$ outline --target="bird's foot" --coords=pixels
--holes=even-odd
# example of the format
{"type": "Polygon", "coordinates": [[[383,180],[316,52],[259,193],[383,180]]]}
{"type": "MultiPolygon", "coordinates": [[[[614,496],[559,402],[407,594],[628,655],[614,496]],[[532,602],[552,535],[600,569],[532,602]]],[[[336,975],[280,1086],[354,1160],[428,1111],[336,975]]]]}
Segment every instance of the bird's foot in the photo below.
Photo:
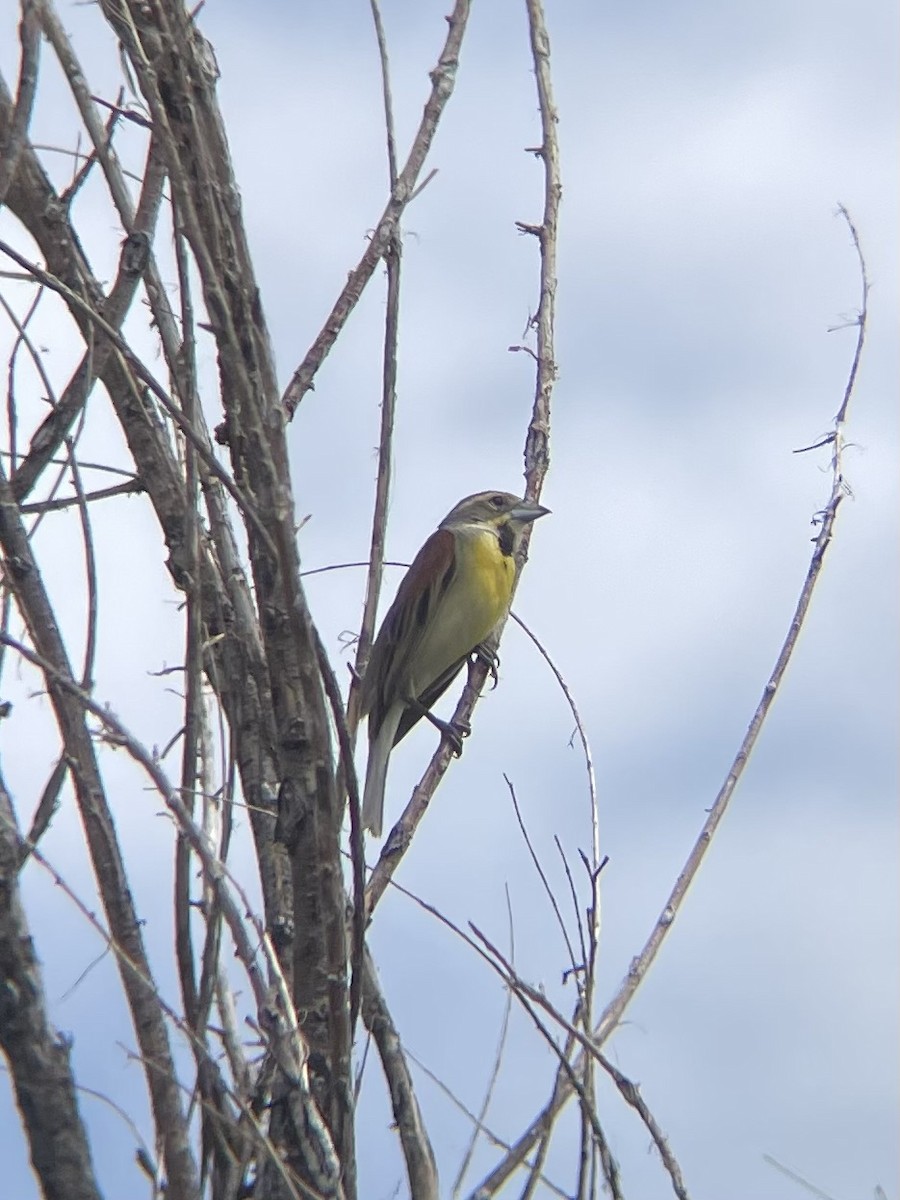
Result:
{"type": "Polygon", "coordinates": [[[471,728],[467,721],[444,721],[427,710],[424,715],[434,727],[440,731],[450,744],[455,757],[461,757],[463,740],[471,734],[471,728]]]}
{"type": "Polygon", "coordinates": [[[488,669],[492,682],[492,690],[497,686],[499,679],[499,673],[500,659],[496,652],[490,649],[486,643],[479,643],[472,652],[475,659],[484,663],[488,669]]]}

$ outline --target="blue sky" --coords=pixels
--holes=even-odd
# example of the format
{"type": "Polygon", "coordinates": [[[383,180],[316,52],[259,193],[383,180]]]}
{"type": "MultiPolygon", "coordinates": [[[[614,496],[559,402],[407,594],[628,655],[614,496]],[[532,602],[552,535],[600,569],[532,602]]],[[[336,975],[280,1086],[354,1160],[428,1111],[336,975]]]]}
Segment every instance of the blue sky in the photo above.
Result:
{"type": "MultiPolygon", "coordinates": [[[[897,757],[898,573],[897,12],[889,2],[600,6],[548,3],[563,175],[555,393],[546,519],[539,524],[515,607],[556,659],[578,701],[596,757],[605,853],[601,1000],[611,995],[653,924],[734,755],[785,634],[811,551],[812,518],[829,496],[827,452],[793,455],[830,428],[853,353],[853,330],[828,333],[859,305],[858,267],[835,204],[846,203],[860,231],[872,282],[868,344],[848,427],[848,499],[791,670],[712,850],[660,957],[608,1049],[667,1131],[693,1196],[787,1200],[803,1192],[762,1159],[768,1153],[840,1200],[897,1192],[897,757]]],[[[521,488],[521,449],[532,398],[531,362],[506,348],[520,341],[538,292],[536,247],[514,225],[540,217],[538,127],[523,4],[475,4],[456,88],[429,162],[440,170],[405,218],[397,458],[388,555],[406,560],[459,496],[487,487],[521,488]]],[[[367,5],[240,5],[211,1],[200,19],[221,67],[220,94],[282,382],[304,356],[384,204],[386,180],[377,58],[367,5]]],[[[569,1006],[560,978],[566,955],[517,831],[502,775],[512,778],[533,839],[558,887],[554,835],[574,857],[591,839],[584,777],[563,698],[526,639],[512,626],[503,640],[501,686],[482,701],[463,758],[452,766],[399,878],[445,913],[505,940],[510,888],[520,973],[569,1006]]],[[[375,278],[289,431],[305,567],[365,558],[377,443],[383,281],[375,278]]],[[[431,919],[395,893],[380,908],[370,936],[388,998],[409,1048],[472,1107],[479,1106],[505,998],[495,978],[431,919]]],[[[177,705],[146,672],[181,660],[179,615],[162,565],[152,515],[134,500],[96,509],[104,636],[96,690],[148,745],[164,745],[177,726],[177,705]]],[[[69,991],[100,950],[69,905],[33,870],[24,881],[57,1025],[75,1033],[74,1058],[82,1083],[113,1095],[146,1128],[138,1071],[121,1047],[134,1044],[107,961],[69,991]]],[[[169,874],[171,831],[142,782],[112,750],[103,752],[155,962],[170,989],[170,917],[161,884],[169,874]]],[[[441,4],[385,5],[401,157],[416,125],[445,27],[441,4]]],[[[3,682],[17,708],[0,733],[4,772],[28,814],[52,760],[47,705],[29,695],[34,680],[8,667],[3,682]]],[[[554,1061],[517,1012],[489,1125],[513,1138],[550,1094],[554,1061]]],[[[403,1175],[377,1073],[369,1064],[359,1145],[365,1197],[389,1197],[403,1175]]],[[[610,1091],[600,1109],[630,1197],[670,1195],[643,1128],[610,1091]]],[[[310,579],[310,604],[342,676],[341,634],[358,624],[363,574],[347,569],[310,579]]],[[[37,545],[77,645],[83,620],[72,575],[81,571],[73,517],[47,522],[37,545]]],[[[110,1195],[136,1186],[130,1135],[105,1108],[86,1098],[101,1179],[110,1195]]],[[[93,8],[71,5],[62,14],[104,95],[118,85],[116,53],[93,8]]],[[[469,1136],[466,1123],[424,1077],[418,1083],[447,1189],[469,1136]]],[[[47,54],[34,139],[73,145],[74,120],[47,54]]],[[[391,773],[386,816],[398,814],[434,746],[426,728],[399,747],[391,773]]],[[[114,220],[88,188],[78,211],[98,270],[111,270],[119,239],[114,220]]],[[[71,812],[63,811],[47,839],[47,852],[75,886],[91,891],[71,812]]],[[[0,1140],[16,1200],[36,1195],[0,1075],[0,1140]]],[[[124,461],[120,441],[98,395],[85,439],[93,454],[124,461]]],[[[549,1177],[571,1190],[577,1129],[570,1114],[548,1159],[549,1177]]],[[[60,339],[49,309],[43,336],[52,377],[64,384],[77,347],[60,339]]],[[[13,79],[14,38],[3,35],[2,70],[13,79]]],[[[471,1185],[497,1155],[481,1147],[471,1185]]]]}

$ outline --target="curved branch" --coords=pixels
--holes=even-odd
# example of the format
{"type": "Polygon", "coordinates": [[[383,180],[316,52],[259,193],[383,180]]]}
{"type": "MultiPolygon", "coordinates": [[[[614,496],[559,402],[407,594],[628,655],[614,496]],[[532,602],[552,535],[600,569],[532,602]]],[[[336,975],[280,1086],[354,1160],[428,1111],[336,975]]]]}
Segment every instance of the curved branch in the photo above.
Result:
{"type": "MultiPolygon", "coordinates": [[[[843,399],[825,444],[833,445],[831,494],[825,507],[814,519],[820,526],[808,568],[786,637],[745,735],[697,839],[644,946],[632,962],[627,976],[600,1016],[593,1033],[593,1045],[598,1049],[608,1039],[650,968],[677,915],[726,810],[762,728],[795,649],[832,538],[837,511],[848,490],[842,469],[843,429],[865,338],[869,285],[867,271],[857,232],[844,206],[837,211],[848,224],[859,263],[862,296],[855,351],[843,399]]],[[[566,1079],[558,1072],[551,1099],[480,1186],[485,1196],[494,1194],[524,1160],[573,1093],[566,1079]]]]}

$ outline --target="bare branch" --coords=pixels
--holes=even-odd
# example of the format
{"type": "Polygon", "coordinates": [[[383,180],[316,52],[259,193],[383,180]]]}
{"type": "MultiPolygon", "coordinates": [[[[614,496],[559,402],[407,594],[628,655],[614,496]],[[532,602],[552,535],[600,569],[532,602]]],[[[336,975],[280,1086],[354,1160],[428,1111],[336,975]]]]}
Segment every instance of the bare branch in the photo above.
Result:
{"type": "MultiPolygon", "coordinates": [[[[476,1148],[479,1135],[483,1128],[497,1082],[499,1078],[508,1034],[512,1007],[512,992],[507,989],[501,1026],[493,1065],[489,1074],[482,1103],[477,1117],[473,1117],[473,1126],[469,1144],[461,1162],[452,1189],[452,1196],[458,1196],[476,1148]]],[[[508,885],[505,890],[508,921],[509,951],[509,961],[515,964],[515,934],[513,916],[508,885]]]]}
{"type": "Polygon", "coordinates": [[[417,1101],[399,1035],[382,994],[371,955],[366,947],[363,960],[362,995],[362,1012],[365,1023],[376,1042],[391,1095],[392,1107],[400,1138],[407,1169],[411,1196],[416,1200],[439,1200],[440,1193],[434,1156],[417,1101]]]}
{"type": "MultiPolygon", "coordinates": [[[[387,287],[382,366],[382,389],[378,468],[365,600],[356,656],[356,671],[359,677],[364,673],[373,640],[378,602],[383,574],[386,529],[392,470],[394,420],[395,416],[400,284],[402,247],[398,221],[386,241],[384,253],[387,275],[387,287]]],[[[387,47],[378,0],[370,0],[378,45],[381,69],[390,187],[393,194],[398,182],[396,157],[394,123],[387,47]]],[[[351,723],[356,724],[353,704],[354,686],[351,690],[351,723]]]]}
{"type": "MultiPolygon", "coordinates": [[[[89,504],[99,500],[111,499],[122,496],[139,494],[145,491],[144,485],[140,479],[135,478],[107,488],[84,493],[83,502],[89,504]]],[[[76,495],[20,505],[20,510],[23,515],[42,514],[63,511],[82,503],[82,498],[76,495]]]]}
{"type": "MultiPolygon", "coordinates": [[[[93,338],[94,327],[85,318],[83,331],[88,350],[61,396],[59,403],[35,432],[28,454],[13,475],[12,484],[17,499],[23,500],[31,491],[46,466],[53,458],[87,401],[97,377],[105,378],[112,367],[113,347],[107,340],[93,338]]],[[[108,295],[103,298],[103,318],[119,331],[135,297],[143,266],[148,260],[150,240],[158,218],[165,177],[157,142],[150,142],[143,183],[132,230],[122,244],[116,279],[108,295]]],[[[43,203],[45,210],[63,202],[44,189],[26,189],[28,196],[13,197],[20,201],[18,215],[32,214],[29,230],[46,254],[48,241],[35,226],[33,203],[43,203]]],[[[156,320],[161,330],[166,327],[161,312],[156,320]]],[[[30,177],[35,180],[36,164],[32,159],[30,177]]],[[[79,262],[76,269],[78,275],[86,268],[79,262]]],[[[120,390],[110,388],[113,397],[120,390]]],[[[44,225],[43,232],[49,236],[49,229],[44,225]]]]}
{"type": "Polygon", "coordinates": [[[510,796],[518,825],[531,859],[554,914],[568,953],[571,974],[574,979],[580,998],[582,991],[582,982],[580,977],[586,967],[586,963],[578,961],[557,901],[529,835],[520,810],[514,786],[510,779],[504,773],[504,777],[510,796]]]}
{"type": "MultiPolygon", "coordinates": [[[[787,1167],[769,1154],[763,1154],[763,1160],[773,1167],[786,1177],[797,1183],[804,1189],[819,1200],[836,1200],[831,1193],[826,1192],[810,1182],[801,1175],[787,1167]]],[[[876,1195],[881,1189],[876,1189],[876,1195]]]]}
{"type": "Polygon", "coordinates": [[[12,181],[16,173],[20,154],[25,143],[36,91],[40,48],[40,31],[35,0],[22,0],[22,18],[20,24],[21,57],[18,89],[14,109],[7,127],[5,140],[0,141],[0,208],[2,208],[12,181]]]}
{"type": "Polygon", "coordinates": [[[34,263],[30,262],[5,241],[0,240],[0,251],[15,261],[43,285],[57,292],[76,308],[108,338],[135,373],[157,398],[167,413],[196,448],[208,470],[225,487],[261,538],[270,542],[268,530],[251,503],[220,464],[182,412],[173,402],[149,370],[116,330],[80,296],[71,290],[65,283],[34,263]]]}
{"type": "Polygon", "coordinates": [[[537,369],[535,400],[524,453],[528,497],[539,497],[549,464],[550,403],[552,391],[557,375],[554,340],[557,281],[556,266],[559,208],[562,191],[557,133],[558,116],[553,96],[550,68],[550,44],[541,0],[526,0],[532,56],[534,63],[542,131],[542,145],[535,152],[544,164],[544,205],[541,225],[537,228],[540,244],[540,297],[534,324],[536,335],[537,369]]]}
{"type": "MultiPolygon", "coordinates": [[[[484,1139],[499,1149],[509,1151],[509,1144],[467,1107],[455,1092],[420,1059],[406,1048],[405,1055],[441,1092],[459,1113],[467,1119],[484,1139]]],[[[568,1200],[569,1193],[557,1185],[538,1169],[538,1181],[553,1194],[564,1200],[568,1200]]],[[[508,999],[512,993],[507,992],[508,999]]]]}
{"type": "Polygon", "coordinates": [[[16,1098],[31,1146],[31,1161],[47,1200],[101,1200],[89,1147],[77,1103],[76,1090],[69,1059],[70,1042],[51,1027],[44,1007],[41,971],[19,897],[17,879],[23,847],[16,826],[12,805],[4,783],[0,778],[0,977],[5,982],[0,991],[0,1045],[8,1063],[16,1098]]]}
{"type": "Polygon", "coordinates": [[[604,1070],[610,1075],[626,1102],[635,1109],[648,1130],[659,1153],[663,1164],[669,1174],[674,1192],[679,1200],[689,1200],[681,1170],[671,1151],[668,1142],[640,1093],[638,1086],[621,1073],[605,1056],[601,1055],[597,1057],[604,1070]]]}
{"type": "Polygon", "coordinates": [[[312,387],[315,376],[384,254],[413,193],[421,170],[430,148],[442,114],[453,91],[461,46],[469,14],[470,0],[456,0],[452,14],[448,18],[448,34],[437,63],[431,74],[432,88],[407,160],[397,179],[386,207],[357,266],[352,270],[329,316],[303,361],[294,373],[282,399],[285,410],[291,417],[305,395],[312,387]]]}
{"type": "MultiPolygon", "coordinates": [[[[850,232],[859,267],[861,286],[861,304],[857,321],[858,333],[856,346],[842,401],[834,421],[834,430],[838,445],[837,454],[840,449],[840,442],[848,408],[854,389],[865,340],[868,311],[869,280],[865,261],[857,229],[846,207],[841,203],[838,207],[838,213],[845,222],[850,232]]],[[[839,460],[834,469],[839,468],[839,460]]]]}

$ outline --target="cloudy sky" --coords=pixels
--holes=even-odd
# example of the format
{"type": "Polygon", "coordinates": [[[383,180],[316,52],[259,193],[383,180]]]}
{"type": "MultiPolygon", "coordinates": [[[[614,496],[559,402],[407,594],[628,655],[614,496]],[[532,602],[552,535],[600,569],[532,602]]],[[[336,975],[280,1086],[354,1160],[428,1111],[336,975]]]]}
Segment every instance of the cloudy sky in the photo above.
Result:
{"type": "MultiPolygon", "coordinates": [[[[794,662],[718,837],[658,960],[608,1049],[667,1131],[693,1197],[787,1200],[805,1193],[764,1159],[770,1155],[838,1200],[900,1194],[897,1157],[898,298],[897,11],[891,0],[610,5],[547,0],[563,172],[552,462],[543,499],[554,512],[537,527],[516,610],[552,654],[577,699],[597,762],[605,854],[600,999],[611,996],[650,930],[732,760],[786,632],[830,485],[827,451],[793,455],[828,431],[844,390],[854,339],[860,291],[857,263],[836,203],[847,205],[859,229],[872,281],[868,343],[850,416],[845,470],[852,486],[794,662]]],[[[474,5],[456,88],[429,161],[440,172],[406,213],[396,469],[388,554],[405,561],[459,497],[484,488],[518,489],[533,382],[530,358],[513,353],[536,302],[537,248],[514,224],[540,219],[539,129],[523,2],[495,0],[474,5]]],[[[314,6],[210,0],[200,19],[221,67],[220,93],[282,382],[304,356],[382,209],[387,190],[379,70],[367,4],[314,6]]],[[[526,637],[510,626],[502,650],[501,685],[482,702],[463,758],[452,766],[399,879],[462,925],[470,919],[504,945],[510,889],[519,972],[568,1008],[565,950],[517,829],[502,773],[512,779],[535,846],[560,890],[554,835],[573,858],[591,842],[585,777],[564,699],[526,637]]],[[[309,569],[366,557],[377,436],[384,284],[375,279],[290,427],[303,562],[309,569]]],[[[394,893],[380,907],[371,935],[385,990],[408,1047],[471,1108],[479,1107],[505,1002],[495,977],[431,918],[394,893]]],[[[164,745],[177,727],[177,707],[145,673],[181,660],[180,626],[151,514],[132,500],[97,512],[104,636],[96,690],[147,744],[164,745]]],[[[147,1130],[128,1018],[106,1007],[117,990],[109,962],[92,968],[100,946],[46,879],[32,871],[24,881],[57,1025],[73,1033],[79,1081],[113,1097],[147,1130]]],[[[169,872],[171,834],[154,800],[111,750],[104,757],[154,956],[164,977],[171,934],[159,883],[169,872]]],[[[444,31],[444,4],[384,2],[401,158],[414,132],[444,31]]],[[[18,702],[1,732],[4,774],[28,814],[53,762],[47,708],[27,696],[34,680],[7,664],[2,688],[18,702]]],[[[556,1064],[517,1011],[488,1124],[513,1139],[547,1100],[556,1064]]],[[[392,1196],[404,1175],[377,1074],[370,1062],[359,1146],[366,1199],[392,1196]]],[[[643,1127],[610,1091],[600,1110],[630,1198],[671,1194],[643,1127]]],[[[310,578],[310,605],[342,674],[342,634],[358,625],[363,574],[349,569],[310,578]]],[[[109,1109],[86,1095],[100,1177],[110,1196],[138,1187],[131,1136],[109,1109]]],[[[61,7],[98,92],[113,98],[118,82],[116,49],[91,6],[61,7]]],[[[447,1193],[468,1139],[468,1123],[424,1075],[417,1079],[447,1193]]],[[[5,1079],[0,1075],[0,1157],[14,1200],[36,1195],[5,1079]]],[[[47,54],[34,140],[74,147],[76,122],[47,54]]],[[[47,523],[38,546],[58,596],[81,569],[73,517],[47,523]]],[[[393,759],[387,817],[397,816],[435,744],[428,729],[410,736],[393,759]]],[[[111,271],[120,231],[88,191],[79,214],[99,273],[111,271]]],[[[46,852],[89,895],[71,813],[60,814],[46,852]]],[[[547,1175],[572,1190],[577,1127],[570,1115],[548,1157],[547,1175]]],[[[84,444],[126,462],[98,397],[84,444]]],[[[42,333],[52,377],[64,384],[78,345],[59,344],[50,316],[42,333]]],[[[15,79],[15,16],[4,10],[0,65],[15,79]]],[[[494,1165],[497,1151],[480,1148],[469,1185],[494,1165]]],[[[76,643],[84,619],[75,598],[69,620],[76,643]]]]}

